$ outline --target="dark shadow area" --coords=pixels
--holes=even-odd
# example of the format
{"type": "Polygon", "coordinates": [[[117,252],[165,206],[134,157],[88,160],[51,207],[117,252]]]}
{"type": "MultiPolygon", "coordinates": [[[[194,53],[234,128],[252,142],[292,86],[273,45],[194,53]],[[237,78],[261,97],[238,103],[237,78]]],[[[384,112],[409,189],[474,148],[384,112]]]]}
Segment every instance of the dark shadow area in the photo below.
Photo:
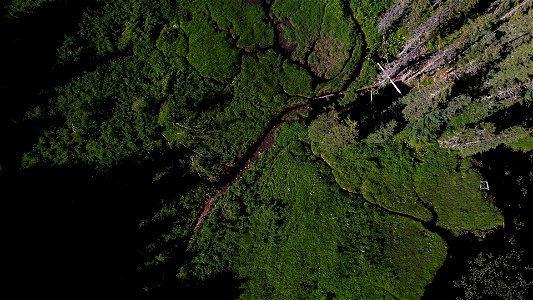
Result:
{"type": "MultiPolygon", "coordinates": [[[[99,172],[89,166],[41,167],[21,171],[20,160],[23,153],[29,151],[42,129],[51,125],[35,121],[24,121],[24,114],[33,107],[45,104],[54,94],[53,88],[67,81],[84,70],[93,68],[125,53],[118,53],[102,58],[83,57],[76,65],[57,65],[56,52],[63,42],[65,35],[74,35],[84,13],[97,3],[93,0],[64,0],[47,3],[13,20],[3,19],[5,11],[1,3],[0,35],[3,41],[0,50],[0,97],[2,104],[0,111],[0,135],[2,139],[0,150],[0,195],[5,248],[4,271],[8,276],[8,293],[20,298],[28,298],[36,294],[57,299],[98,298],[139,299],[147,298],[164,299],[201,299],[208,296],[231,300],[238,296],[238,285],[231,275],[225,274],[197,286],[176,281],[176,269],[183,261],[175,261],[154,272],[139,271],[144,261],[143,251],[149,241],[162,232],[157,227],[147,233],[139,229],[139,221],[150,216],[159,208],[162,199],[172,199],[197,184],[199,179],[185,176],[186,171],[178,169],[180,154],[172,151],[147,158],[133,158],[106,172],[99,172]],[[154,294],[147,294],[142,289],[147,282],[155,282],[163,285],[154,294]],[[161,181],[153,182],[153,175],[161,170],[167,173],[161,181]]],[[[181,260],[186,257],[184,242],[178,248],[175,256],[181,260]]]]}
{"type": "Polygon", "coordinates": [[[243,282],[235,278],[235,274],[227,272],[226,273],[218,274],[216,277],[207,279],[201,282],[179,282],[174,278],[169,278],[169,283],[163,288],[154,293],[150,294],[150,299],[212,299],[229,300],[238,299],[242,291],[239,287],[243,282]]]}
{"type": "Polygon", "coordinates": [[[458,280],[469,271],[468,262],[474,260],[480,252],[499,254],[509,253],[511,247],[510,238],[514,237],[514,248],[525,250],[523,265],[529,265],[533,263],[531,254],[533,249],[529,241],[531,234],[529,227],[532,212],[531,201],[531,196],[533,192],[533,177],[530,173],[533,168],[533,156],[527,153],[515,152],[503,147],[499,147],[496,149],[475,157],[481,164],[480,170],[483,179],[489,182],[490,189],[488,194],[495,198],[495,204],[502,212],[505,218],[505,228],[501,227],[481,241],[474,236],[461,236],[455,239],[453,244],[449,244],[448,257],[443,266],[437,273],[432,284],[427,286],[424,299],[442,299],[444,294],[447,299],[453,299],[459,296],[465,296],[458,294],[460,290],[454,287],[453,281],[458,280]]]}
{"type": "Polygon", "coordinates": [[[83,13],[95,1],[89,0],[83,1],[58,1],[44,4],[38,9],[29,14],[25,15],[13,20],[3,20],[0,24],[0,35],[3,41],[3,45],[0,49],[2,69],[0,71],[0,92],[3,97],[3,113],[15,111],[20,113],[29,104],[35,103],[35,98],[43,89],[47,89],[58,80],[56,61],[56,50],[62,44],[65,35],[70,35],[76,32],[83,13]]]}
{"type": "Polygon", "coordinates": [[[432,282],[426,288],[422,299],[456,299],[461,296],[461,290],[455,287],[453,281],[459,280],[468,270],[469,267],[468,262],[474,259],[481,250],[492,249],[501,245],[503,238],[501,230],[498,230],[482,240],[472,234],[464,234],[458,237],[446,240],[448,248],[448,255],[442,267],[437,272],[432,282]]]}
{"type": "Polygon", "coordinates": [[[2,107],[0,111],[0,131],[5,147],[0,148],[0,161],[3,167],[15,172],[20,155],[32,145],[38,128],[37,124],[25,124],[21,120],[30,107],[46,103],[52,92],[52,88],[65,76],[64,72],[59,72],[56,63],[56,50],[63,42],[64,36],[76,32],[83,13],[95,1],[91,0],[81,1],[69,1],[65,0],[43,4],[41,7],[32,12],[13,20],[2,19],[0,26],[0,35],[2,39],[2,46],[0,51],[0,96],[2,107]]]}
{"type": "Polygon", "coordinates": [[[533,198],[533,154],[529,153],[516,152],[506,147],[501,146],[478,157],[482,164],[481,170],[483,178],[488,181],[490,188],[490,194],[495,197],[495,205],[502,210],[505,220],[505,231],[504,233],[506,237],[514,236],[515,237],[519,247],[526,249],[528,253],[532,253],[533,245],[529,240],[531,236],[530,226],[533,209],[531,201],[533,198]]]}
{"type": "Polygon", "coordinates": [[[497,124],[497,131],[505,130],[513,126],[519,125],[530,129],[533,125],[533,103],[530,102],[523,105],[518,103],[506,109],[496,112],[484,120],[487,122],[497,124]]]}
{"type": "MultiPolygon", "coordinates": [[[[33,169],[20,174],[1,177],[2,220],[6,229],[7,261],[10,286],[19,297],[24,298],[37,292],[41,295],[48,295],[61,299],[114,297],[129,299],[134,298],[144,298],[143,286],[147,280],[169,284],[168,292],[179,290],[178,282],[165,282],[165,273],[144,274],[137,269],[144,262],[140,251],[146,246],[145,236],[138,227],[140,220],[150,216],[159,206],[161,199],[170,199],[195,184],[194,179],[184,177],[182,170],[173,170],[171,175],[160,183],[153,183],[153,175],[165,163],[172,163],[172,157],[162,157],[156,161],[144,163],[127,162],[108,173],[97,173],[90,168],[47,168],[33,169]]],[[[174,269],[171,276],[176,274],[174,269]]]]}
{"type": "Polygon", "coordinates": [[[7,185],[2,188],[3,209],[9,230],[8,235],[11,264],[9,268],[15,289],[19,297],[24,297],[25,293],[35,293],[62,298],[74,298],[104,295],[131,296],[135,295],[135,263],[137,244],[135,233],[139,217],[145,210],[152,192],[140,172],[131,172],[109,176],[94,176],[90,170],[80,169],[49,168],[30,171],[1,181],[7,185]]]}
{"type": "MultiPolygon", "coordinates": [[[[358,127],[360,138],[364,138],[391,120],[397,120],[397,128],[404,128],[404,119],[402,113],[403,106],[397,101],[401,97],[393,86],[389,84],[381,90],[379,94],[373,96],[372,102],[371,103],[369,93],[365,93],[360,99],[351,104],[346,107],[349,117],[353,120],[358,120],[358,127]]],[[[398,82],[397,85],[401,90],[403,95],[405,95],[413,88],[398,82]]]]}

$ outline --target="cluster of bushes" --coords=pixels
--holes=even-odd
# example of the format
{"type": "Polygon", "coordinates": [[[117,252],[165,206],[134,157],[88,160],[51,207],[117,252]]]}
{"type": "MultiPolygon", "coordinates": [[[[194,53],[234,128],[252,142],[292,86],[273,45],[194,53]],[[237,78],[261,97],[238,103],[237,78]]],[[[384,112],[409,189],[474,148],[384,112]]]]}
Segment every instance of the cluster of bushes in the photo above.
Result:
{"type": "Polygon", "coordinates": [[[304,64],[308,64],[316,75],[322,78],[331,79],[339,74],[354,51],[355,47],[359,46],[356,42],[355,25],[350,16],[350,12],[342,1],[334,0],[325,1],[321,0],[311,1],[291,0],[289,1],[278,1],[273,3],[273,13],[281,22],[282,33],[289,44],[293,44],[295,48],[291,55],[293,59],[304,64]]]}
{"type": "Polygon", "coordinates": [[[165,1],[152,6],[139,1],[132,4],[120,1],[111,3],[98,2],[95,9],[85,15],[76,34],[68,37],[58,52],[58,58],[62,64],[83,67],[90,60],[97,59],[99,64],[82,72],[66,84],[55,88],[55,95],[46,106],[38,107],[28,114],[28,119],[50,119],[59,120],[42,135],[31,153],[25,155],[24,164],[28,166],[39,164],[67,165],[81,163],[107,170],[127,158],[144,159],[154,153],[177,150],[190,158],[186,162],[195,173],[212,178],[217,176],[225,164],[230,163],[245,152],[263,133],[275,117],[288,106],[301,100],[292,96],[312,97],[313,93],[313,80],[309,73],[271,50],[247,55],[238,47],[241,42],[251,51],[262,45],[271,43],[272,30],[244,31],[250,28],[248,22],[265,21],[265,16],[260,6],[248,4],[236,11],[237,2],[197,2],[179,5],[165,1]]]}
{"type": "Polygon", "coordinates": [[[382,41],[382,35],[378,31],[378,20],[382,13],[384,13],[393,2],[393,0],[378,1],[366,0],[350,0],[350,6],[358,23],[359,23],[365,35],[368,48],[372,51],[377,50],[382,41]]]}
{"type": "Polygon", "coordinates": [[[486,231],[500,225],[503,219],[500,213],[489,201],[479,187],[481,179],[479,174],[471,170],[467,160],[461,160],[453,153],[431,144],[419,149],[413,149],[403,143],[391,140],[380,143],[369,143],[365,141],[350,145],[333,153],[322,153],[332,168],[338,183],[344,188],[352,192],[362,194],[367,201],[377,204],[391,211],[406,214],[427,222],[432,219],[432,211],[436,213],[437,224],[457,235],[467,231],[473,232],[486,231]]]}
{"type": "MultiPolygon", "coordinates": [[[[32,147],[22,158],[22,168],[85,166],[103,175],[126,162],[145,162],[168,154],[184,173],[205,179],[202,184],[183,183],[187,192],[163,203],[153,215],[140,223],[147,236],[141,269],[157,273],[146,288],[162,286],[168,271],[180,263],[180,279],[200,285],[230,273],[239,280],[243,298],[413,298],[420,297],[445,258],[447,249],[442,238],[422,226],[431,222],[456,235],[466,232],[485,233],[504,222],[499,210],[492,206],[490,194],[480,189],[481,174],[471,166],[471,157],[503,145],[525,152],[533,149],[531,108],[532,40],[531,9],[516,10],[510,17],[501,17],[512,1],[495,0],[494,9],[485,14],[479,10],[488,6],[479,0],[463,1],[422,37],[429,59],[444,49],[462,54],[450,64],[453,68],[425,75],[422,86],[389,105],[389,95],[379,95],[380,105],[363,107],[349,118],[334,112],[324,113],[308,124],[295,123],[278,131],[275,145],[219,200],[194,240],[189,253],[184,255],[203,201],[217,191],[212,183],[256,144],[281,113],[318,95],[343,91],[339,104],[358,101],[357,88],[374,82],[379,72],[370,57],[388,60],[398,56],[406,40],[420,33],[415,30],[454,1],[405,0],[396,3],[401,11],[388,29],[380,33],[379,19],[394,1],[291,0],[260,3],[242,0],[222,1],[113,1],[95,0],[82,15],[77,33],[67,35],[57,54],[60,83],[51,87],[32,86],[47,102],[31,108],[22,122],[42,126],[32,147]],[[287,43],[296,47],[289,58],[277,52],[273,23],[278,24],[287,43]],[[371,52],[361,61],[365,46],[371,52]],[[268,16],[262,5],[272,5],[268,16]],[[458,21],[467,15],[472,21],[458,21]]],[[[498,280],[488,275],[475,275],[517,260],[516,255],[481,256],[472,263],[471,276],[458,283],[471,295],[470,282],[482,287],[498,280]]],[[[6,22],[61,2],[52,0],[10,1],[0,4],[6,22]]],[[[520,290],[530,284],[521,279],[517,286],[520,290]]],[[[507,290],[507,285],[493,293],[500,295],[507,290]]],[[[525,172],[515,181],[520,182],[528,176],[525,172]]],[[[157,173],[154,182],[167,174],[157,173]]],[[[3,157],[0,173],[5,174],[3,157]]],[[[516,189],[527,190],[527,183],[516,189]]]]}
{"type": "MultiPolygon", "coordinates": [[[[352,84],[351,80],[356,76],[360,76],[360,74],[356,74],[357,68],[361,63],[364,43],[363,38],[359,31],[355,31],[353,41],[353,49],[350,55],[350,57],[345,63],[342,69],[336,76],[325,82],[321,82],[317,87],[317,94],[325,94],[340,91],[346,88],[347,86],[352,84]]],[[[375,78],[372,74],[372,78],[368,78],[368,80],[364,82],[369,83],[375,78]]],[[[358,78],[354,82],[361,82],[358,78]]],[[[363,71],[360,72],[363,74],[363,71]]]]}
{"type": "Polygon", "coordinates": [[[13,20],[17,18],[23,17],[23,16],[32,12],[43,8],[47,5],[54,2],[59,2],[56,0],[8,0],[0,5],[0,13],[3,13],[7,19],[13,20]]]}
{"type": "Polygon", "coordinates": [[[250,4],[245,1],[231,1],[217,0],[215,1],[205,1],[211,16],[220,29],[229,30],[233,38],[237,40],[236,44],[238,48],[243,48],[247,51],[253,51],[258,49],[258,47],[266,47],[274,44],[274,31],[270,24],[262,6],[258,4],[250,4]]]}
{"type": "Polygon", "coordinates": [[[189,41],[189,50],[187,59],[192,66],[201,74],[206,77],[215,79],[220,81],[229,82],[238,72],[238,59],[239,61],[238,50],[233,45],[233,41],[228,38],[228,33],[220,32],[210,23],[206,20],[205,13],[198,13],[198,15],[193,15],[192,19],[183,26],[189,41]]]}
{"type": "Polygon", "coordinates": [[[446,255],[445,242],[436,234],[428,231],[419,223],[403,217],[389,215],[378,209],[365,207],[361,199],[342,192],[336,185],[327,166],[311,155],[306,136],[306,128],[303,124],[297,123],[283,128],[277,133],[275,146],[221,199],[193,243],[193,258],[180,270],[182,278],[196,278],[204,280],[229,272],[242,281],[240,297],[245,299],[268,298],[305,298],[309,297],[376,298],[393,296],[400,298],[416,298],[422,295],[425,287],[442,263],[446,255]]]}

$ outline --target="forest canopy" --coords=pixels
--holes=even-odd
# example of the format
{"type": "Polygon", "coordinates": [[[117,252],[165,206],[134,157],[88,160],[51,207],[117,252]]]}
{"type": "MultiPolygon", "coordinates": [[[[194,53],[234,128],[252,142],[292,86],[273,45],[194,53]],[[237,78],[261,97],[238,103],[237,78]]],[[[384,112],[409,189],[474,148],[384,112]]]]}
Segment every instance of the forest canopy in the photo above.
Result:
{"type": "MultiPolygon", "coordinates": [[[[45,269],[57,267],[62,275],[48,280],[66,282],[62,296],[83,293],[165,299],[216,296],[226,299],[401,299],[440,298],[444,293],[458,299],[528,298],[533,279],[529,238],[533,176],[533,2],[529,0],[227,0],[159,1],[137,0],[7,0],[0,3],[3,66],[0,71],[1,131],[5,142],[0,153],[0,177],[13,224],[23,232],[13,234],[13,251],[21,261],[12,268],[25,275],[36,265],[45,269]],[[47,249],[38,255],[32,249],[37,242],[47,249]],[[15,242],[27,235],[31,241],[15,242]]],[[[54,289],[47,281],[40,284],[53,295],[54,289]]]]}

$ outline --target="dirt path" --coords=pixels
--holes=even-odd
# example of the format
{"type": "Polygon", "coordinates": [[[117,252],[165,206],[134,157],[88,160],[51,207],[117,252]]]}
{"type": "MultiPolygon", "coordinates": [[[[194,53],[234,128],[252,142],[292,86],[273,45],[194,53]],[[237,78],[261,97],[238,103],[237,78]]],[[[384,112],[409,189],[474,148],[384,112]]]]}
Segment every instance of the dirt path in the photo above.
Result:
{"type": "MultiPolygon", "coordinates": [[[[351,81],[355,80],[359,75],[362,69],[362,64],[365,59],[362,57],[349,80],[347,80],[341,90],[327,95],[320,95],[313,97],[309,97],[307,103],[294,106],[288,108],[277,116],[267,127],[268,128],[263,135],[235,165],[227,169],[219,183],[219,188],[215,194],[206,200],[204,207],[195,225],[193,235],[188,243],[192,243],[195,234],[201,226],[216,200],[226,193],[230,187],[239,182],[241,177],[250,167],[255,162],[260,158],[261,154],[269,150],[274,143],[276,131],[283,125],[298,121],[309,121],[317,118],[326,111],[325,107],[335,104],[344,96],[351,81]],[[310,111],[309,117],[289,121],[288,117],[297,115],[305,111],[310,111]],[[333,101],[325,101],[327,98],[333,98],[333,101]]],[[[272,14],[271,9],[273,2],[272,0],[268,1],[255,1],[253,2],[261,3],[268,17],[271,24],[274,28],[278,43],[274,44],[273,49],[296,64],[312,73],[307,65],[292,61],[290,55],[284,47],[282,38],[283,34],[279,29],[279,20],[275,20],[272,14]]],[[[352,17],[357,30],[361,32],[363,47],[365,50],[365,56],[370,55],[366,48],[366,38],[352,13],[352,17]]],[[[352,104],[337,111],[344,112],[351,109],[358,104],[353,103],[352,104]]],[[[315,87],[323,79],[313,76],[313,86],[315,87]]],[[[372,86],[358,89],[362,91],[374,86],[372,86]]]]}
{"type": "MultiPolygon", "coordinates": [[[[312,100],[321,100],[324,96],[315,98],[306,103],[290,107],[278,115],[268,127],[268,129],[259,140],[259,141],[252,146],[250,151],[239,160],[237,164],[227,169],[220,183],[220,187],[215,194],[206,200],[203,210],[197,220],[194,230],[195,232],[199,229],[208,213],[209,213],[214,202],[228,191],[230,187],[239,182],[243,173],[250,169],[251,165],[260,159],[262,153],[264,153],[272,147],[275,141],[275,135],[277,130],[284,125],[300,121],[309,121],[317,118],[326,110],[321,106],[330,105],[340,100],[344,92],[327,95],[336,98],[335,101],[328,101],[318,104],[312,100]],[[311,112],[309,117],[292,120],[288,120],[288,117],[297,115],[307,111],[311,112]]],[[[353,104],[338,110],[341,113],[353,108],[359,103],[351,103],[353,104]]],[[[193,236],[190,240],[192,243],[193,236]]]]}
{"type": "Polygon", "coordinates": [[[297,115],[305,111],[309,111],[313,108],[307,103],[290,107],[278,115],[270,125],[269,128],[259,141],[259,142],[252,146],[250,151],[242,157],[236,165],[227,170],[224,176],[228,181],[221,183],[221,186],[215,194],[206,200],[204,207],[195,225],[194,229],[196,232],[209,212],[214,202],[219,198],[226,193],[229,188],[235,184],[238,183],[243,173],[250,169],[252,164],[259,160],[261,154],[269,150],[273,146],[275,139],[275,134],[278,129],[285,124],[306,120],[305,118],[289,121],[285,119],[290,116],[297,115]]]}

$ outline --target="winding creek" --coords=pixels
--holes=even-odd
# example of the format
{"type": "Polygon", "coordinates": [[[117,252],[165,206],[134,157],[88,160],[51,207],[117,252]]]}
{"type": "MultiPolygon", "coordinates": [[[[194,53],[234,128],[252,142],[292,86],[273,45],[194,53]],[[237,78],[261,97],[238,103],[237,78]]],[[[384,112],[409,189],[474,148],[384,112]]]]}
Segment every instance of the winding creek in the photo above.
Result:
{"type": "MultiPolygon", "coordinates": [[[[195,235],[208,215],[215,202],[228,191],[231,187],[239,182],[241,177],[250,167],[254,163],[259,160],[261,154],[267,151],[273,146],[276,132],[279,128],[286,124],[303,121],[309,123],[335,107],[334,110],[342,114],[357,110],[357,115],[361,116],[373,109],[372,104],[365,101],[354,101],[345,106],[339,106],[338,104],[345,94],[349,86],[361,73],[363,62],[368,56],[376,59],[367,47],[365,35],[351,10],[350,16],[355,24],[355,28],[362,38],[363,55],[357,63],[355,70],[350,74],[349,79],[344,82],[340,90],[323,95],[316,95],[308,98],[306,103],[288,107],[270,122],[260,139],[255,142],[243,156],[238,159],[235,165],[228,167],[217,184],[218,186],[217,192],[206,200],[202,211],[194,227],[194,232],[189,241],[189,245],[193,244],[195,235]],[[301,115],[305,111],[308,116],[292,119],[288,117],[301,115]]],[[[440,236],[447,245],[448,256],[443,265],[438,271],[433,282],[427,286],[424,298],[430,299],[440,295],[448,289],[449,279],[457,268],[459,263],[464,263],[457,259],[466,248],[471,248],[478,243],[477,238],[472,235],[455,236],[449,231],[437,225],[438,217],[432,206],[425,206],[432,214],[432,220],[425,221],[408,214],[392,211],[377,204],[367,202],[368,206],[385,212],[389,214],[407,218],[420,223],[427,230],[440,236]]],[[[281,27],[282,20],[277,19],[272,10],[273,0],[255,0],[248,3],[262,5],[269,22],[274,29],[275,40],[273,45],[261,48],[260,51],[273,50],[294,64],[306,70],[313,77],[313,87],[316,91],[318,84],[328,82],[324,78],[318,77],[308,64],[300,62],[291,58],[291,47],[287,46],[281,27]]],[[[394,101],[399,97],[396,92],[385,92],[382,88],[377,95],[378,99],[389,98],[394,98],[387,101],[394,101]]],[[[357,91],[364,91],[377,88],[376,84],[357,89],[357,91]]],[[[355,195],[345,190],[340,189],[346,194],[355,195]]],[[[355,50],[351,48],[350,52],[352,56],[355,50]]]]}

